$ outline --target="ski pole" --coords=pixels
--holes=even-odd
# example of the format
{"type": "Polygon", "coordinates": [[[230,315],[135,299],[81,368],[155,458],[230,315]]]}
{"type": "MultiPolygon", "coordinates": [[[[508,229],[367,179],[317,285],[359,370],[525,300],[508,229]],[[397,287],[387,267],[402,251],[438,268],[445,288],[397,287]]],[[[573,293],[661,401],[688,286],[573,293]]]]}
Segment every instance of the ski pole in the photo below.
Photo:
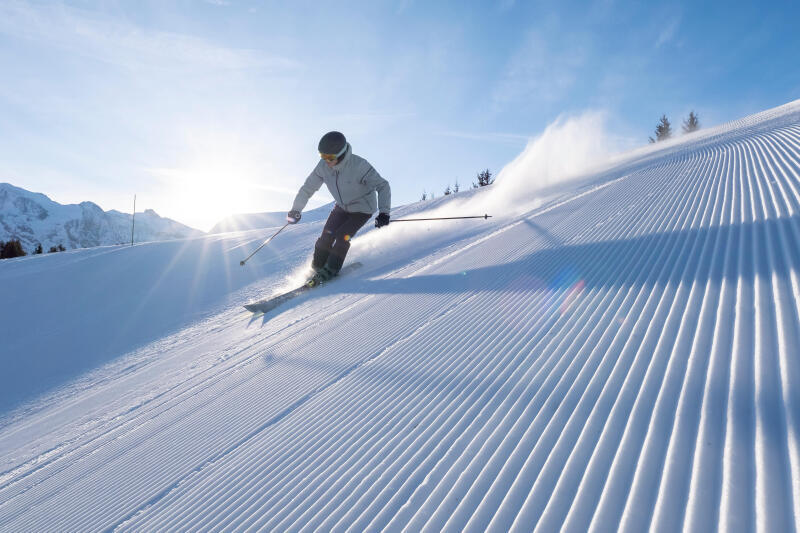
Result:
{"type": "Polygon", "coordinates": [[[244,266],[246,262],[262,248],[266,245],[284,229],[289,225],[288,221],[287,223],[271,236],[244,260],[240,261],[240,266],[244,266]]]}
{"type": "Polygon", "coordinates": [[[443,220],[466,219],[474,219],[478,218],[487,219],[492,217],[487,214],[479,216],[473,216],[451,217],[425,218],[403,219],[391,220],[391,223],[399,222],[414,221],[424,221],[443,220]]]}

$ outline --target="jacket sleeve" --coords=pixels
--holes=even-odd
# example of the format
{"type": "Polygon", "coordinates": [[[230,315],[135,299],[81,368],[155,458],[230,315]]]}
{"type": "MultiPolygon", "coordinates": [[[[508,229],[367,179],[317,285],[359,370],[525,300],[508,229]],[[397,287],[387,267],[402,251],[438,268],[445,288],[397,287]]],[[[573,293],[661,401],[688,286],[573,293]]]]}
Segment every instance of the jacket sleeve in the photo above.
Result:
{"type": "Polygon", "coordinates": [[[384,213],[389,214],[391,207],[391,190],[389,182],[380,176],[380,174],[371,166],[365,177],[366,184],[372,189],[376,191],[378,195],[378,207],[379,213],[384,213]]]}
{"type": "Polygon", "coordinates": [[[312,195],[317,191],[318,191],[323,183],[323,179],[318,173],[316,168],[315,168],[301,187],[296,196],[292,205],[292,210],[294,210],[302,212],[312,195]]]}

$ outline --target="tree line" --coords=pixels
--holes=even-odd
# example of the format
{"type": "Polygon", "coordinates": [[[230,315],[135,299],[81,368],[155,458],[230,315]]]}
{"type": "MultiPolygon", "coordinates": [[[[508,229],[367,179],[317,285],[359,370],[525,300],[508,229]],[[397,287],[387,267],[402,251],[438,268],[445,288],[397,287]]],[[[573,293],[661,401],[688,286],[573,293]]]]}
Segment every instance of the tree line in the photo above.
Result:
{"type": "MultiPolygon", "coordinates": [[[[491,185],[495,181],[490,170],[488,168],[476,174],[476,180],[472,184],[471,188],[475,189],[491,185]]],[[[457,179],[452,188],[449,183],[442,193],[446,196],[460,192],[460,185],[457,179]]],[[[428,193],[425,189],[421,197],[421,201],[424,201],[435,198],[435,192],[428,193]]]]}
{"type": "MultiPolygon", "coordinates": [[[[655,143],[668,139],[672,137],[672,125],[665,113],[662,115],[655,129],[655,138],[649,136],[649,143],[655,143]]],[[[687,118],[683,122],[682,129],[684,134],[692,133],[700,128],[700,125],[698,115],[692,110],[687,118]]]]}
{"type": "MultiPolygon", "coordinates": [[[[27,255],[19,239],[14,239],[7,242],[0,241],[0,259],[5,259],[24,256],[27,255]]],[[[66,249],[61,243],[57,247],[55,246],[50,247],[48,253],[52,253],[65,251],[66,249]]],[[[31,254],[34,255],[42,254],[44,250],[40,242],[31,254]]]]}

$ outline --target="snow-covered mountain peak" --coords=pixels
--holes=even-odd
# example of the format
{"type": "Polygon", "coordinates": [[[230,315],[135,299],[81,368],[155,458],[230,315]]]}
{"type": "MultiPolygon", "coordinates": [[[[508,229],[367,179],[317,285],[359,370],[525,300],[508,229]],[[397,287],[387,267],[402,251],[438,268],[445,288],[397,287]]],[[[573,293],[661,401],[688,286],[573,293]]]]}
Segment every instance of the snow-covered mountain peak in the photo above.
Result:
{"type": "MultiPolygon", "coordinates": [[[[68,248],[81,248],[129,242],[131,237],[131,215],[114,210],[105,212],[96,204],[90,201],[67,205],[58,204],[43,194],[31,192],[3,182],[0,186],[0,241],[19,239],[27,253],[32,252],[40,243],[45,250],[60,244],[68,248]]],[[[171,220],[160,217],[152,210],[146,210],[136,227],[135,238],[137,242],[192,237],[203,233],[171,220]]]]}

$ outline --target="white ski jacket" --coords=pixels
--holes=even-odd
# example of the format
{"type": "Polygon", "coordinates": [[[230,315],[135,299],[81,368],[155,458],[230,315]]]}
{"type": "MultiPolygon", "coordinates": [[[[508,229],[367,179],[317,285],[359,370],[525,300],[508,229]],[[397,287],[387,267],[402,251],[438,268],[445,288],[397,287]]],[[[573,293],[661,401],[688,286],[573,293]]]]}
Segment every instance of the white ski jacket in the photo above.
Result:
{"type": "Polygon", "coordinates": [[[324,160],[320,161],[301,187],[294,200],[291,210],[302,211],[310,198],[324,182],[334,199],[336,204],[346,211],[373,214],[377,210],[381,213],[390,214],[391,192],[389,182],[381,177],[368,161],[352,153],[349,142],[345,154],[340,162],[331,169],[324,160]]]}

